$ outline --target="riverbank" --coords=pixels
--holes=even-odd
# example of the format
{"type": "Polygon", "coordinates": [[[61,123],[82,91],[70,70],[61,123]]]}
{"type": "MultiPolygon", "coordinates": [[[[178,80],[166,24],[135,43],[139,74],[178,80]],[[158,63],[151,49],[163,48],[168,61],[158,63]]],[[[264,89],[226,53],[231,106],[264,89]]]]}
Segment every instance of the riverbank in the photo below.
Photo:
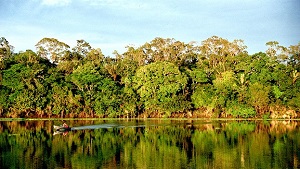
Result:
{"type": "Polygon", "coordinates": [[[131,118],[135,119],[154,118],[162,119],[167,118],[165,119],[175,118],[173,119],[181,118],[194,119],[192,118],[215,119],[228,119],[232,118],[237,119],[275,119],[295,119],[300,118],[300,113],[293,110],[289,110],[281,111],[275,109],[271,109],[269,113],[259,114],[258,112],[255,116],[251,117],[243,116],[235,116],[231,114],[224,112],[216,112],[205,110],[200,110],[196,111],[169,113],[171,114],[156,112],[144,112],[137,115],[133,114],[131,115],[127,113],[127,115],[119,115],[113,116],[103,115],[99,115],[92,113],[87,113],[83,112],[79,113],[57,114],[39,113],[32,112],[30,113],[23,113],[22,116],[17,116],[21,114],[7,113],[6,112],[6,116],[0,116],[0,118],[18,118],[16,119],[29,118],[48,119],[69,118],[84,119],[89,118],[93,119],[93,118],[97,119],[101,118],[108,119],[110,118],[115,119],[126,119],[131,118]]]}

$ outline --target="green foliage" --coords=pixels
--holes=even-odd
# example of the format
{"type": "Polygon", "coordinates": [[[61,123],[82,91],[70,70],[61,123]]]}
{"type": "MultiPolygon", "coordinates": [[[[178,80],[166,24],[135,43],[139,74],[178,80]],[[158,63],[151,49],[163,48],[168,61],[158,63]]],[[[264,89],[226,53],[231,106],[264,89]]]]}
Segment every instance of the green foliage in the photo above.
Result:
{"type": "Polygon", "coordinates": [[[1,116],[3,111],[9,108],[10,106],[8,99],[10,92],[7,88],[0,85],[0,116],[1,116]]]}
{"type": "Polygon", "coordinates": [[[250,106],[247,105],[234,102],[235,103],[229,103],[231,104],[227,105],[226,109],[226,113],[232,115],[233,117],[242,118],[252,118],[256,116],[256,112],[254,108],[250,106]]]}
{"type": "Polygon", "coordinates": [[[205,83],[209,82],[209,79],[206,72],[202,69],[192,69],[192,70],[188,72],[189,76],[191,79],[193,83],[205,83]]]}
{"type": "Polygon", "coordinates": [[[276,99],[279,99],[284,93],[285,92],[281,92],[279,88],[277,87],[279,86],[273,86],[273,92],[275,96],[276,99]]]}
{"type": "Polygon", "coordinates": [[[144,113],[161,116],[181,115],[185,116],[187,112],[206,110],[217,115],[230,114],[236,117],[266,117],[274,106],[281,110],[292,110],[298,113],[300,109],[299,100],[300,77],[299,60],[299,44],[288,47],[281,46],[275,41],[268,42],[269,49],[265,53],[261,52],[249,55],[242,40],[229,41],[220,37],[213,36],[203,41],[200,46],[193,42],[187,44],[171,38],[156,38],[138,47],[128,46],[127,51],[122,54],[115,51],[113,57],[105,57],[100,49],[95,49],[87,42],[83,40],[77,40],[77,44],[72,49],[66,44],[54,38],[43,38],[36,45],[37,53],[31,50],[26,50],[25,52],[13,53],[13,48],[5,38],[0,38],[0,116],[39,116],[84,117],[91,117],[95,115],[99,117],[136,117],[144,113]]]}
{"type": "Polygon", "coordinates": [[[26,75],[29,70],[29,68],[21,64],[15,64],[9,69],[3,71],[3,74],[2,85],[7,87],[8,88],[12,90],[10,91],[15,91],[23,89],[25,86],[25,85],[22,79],[23,76],[27,76],[26,75]]]}
{"type": "Polygon", "coordinates": [[[226,95],[229,96],[237,87],[237,83],[236,85],[237,80],[235,76],[234,72],[230,71],[226,71],[226,72],[221,73],[221,75],[218,75],[214,81],[213,79],[213,84],[215,89],[222,95],[226,95]]]}
{"type": "Polygon", "coordinates": [[[51,108],[51,110],[53,114],[60,115],[61,113],[61,117],[64,117],[64,114],[67,114],[71,112],[71,111],[75,111],[76,113],[76,105],[79,105],[80,96],[74,96],[74,95],[70,89],[65,85],[66,86],[62,86],[54,85],[51,92],[51,99],[50,97],[51,103],[52,110],[51,108]]]}
{"type": "Polygon", "coordinates": [[[119,111],[120,100],[118,95],[120,89],[113,80],[100,74],[99,67],[95,66],[92,62],[87,62],[87,63],[79,67],[75,70],[68,77],[70,81],[74,83],[80,91],[80,94],[84,103],[84,111],[93,112],[93,111],[98,115],[104,116],[105,115],[113,116],[117,116],[119,111]]]}
{"type": "Polygon", "coordinates": [[[269,86],[264,86],[263,84],[256,82],[257,83],[250,84],[248,94],[248,104],[259,109],[259,108],[263,108],[267,106],[268,106],[270,100],[269,98],[269,94],[271,90],[271,87],[269,86]]]}
{"type": "Polygon", "coordinates": [[[208,87],[197,87],[193,93],[192,97],[191,95],[192,102],[195,108],[207,107],[212,109],[216,107],[216,106],[213,101],[214,101],[215,97],[214,91],[213,90],[211,86],[206,86],[208,87]]]}
{"type": "Polygon", "coordinates": [[[198,86],[194,92],[192,96],[192,101],[195,106],[195,108],[199,108],[204,107],[210,109],[220,109],[225,108],[227,102],[234,98],[235,96],[237,86],[236,82],[236,78],[233,72],[231,71],[226,71],[215,77],[217,78],[213,80],[213,85],[203,86],[198,86]]]}
{"type": "Polygon", "coordinates": [[[295,109],[295,110],[300,111],[300,93],[298,89],[298,92],[288,101],[288,105],[295,109]]]}
{"type": "Polygon", "coordinates": [[[117,117],[121,115],[120,112],[120,105],[121,101],[119,97],[120,93],[120,87],[118,87],[114,81],[108,78],[105,78],[101,80],[101,84],[98,85],[97,90],[98,91],[96,95],[95,106],[95,108],[96,114],[107,115],[111,117],[117,117]]]}
{"type": "Polygon", "coordinates": [[[137,70],[136,74],[133,80],[133,86],[139,95],[141,99],[144,103],[145,109],[151,111],[158,111],[170,113],[174,111],[183,111],[188,104],[183,96],[183,92],[187,84],[187,77],[179,71],[178,67],[174,64],[167,62],[157,62],[144,66],[137,70]]]}

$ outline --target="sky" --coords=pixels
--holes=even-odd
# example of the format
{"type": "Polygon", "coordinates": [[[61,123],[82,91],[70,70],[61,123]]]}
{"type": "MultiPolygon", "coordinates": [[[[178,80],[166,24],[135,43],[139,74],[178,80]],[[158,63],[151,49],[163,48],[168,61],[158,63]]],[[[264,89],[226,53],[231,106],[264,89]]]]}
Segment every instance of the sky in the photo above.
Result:
{"type": "Polygon", "coordinates": [[[284,46],[297,45],[300,41],[300,0],[125,0],[9,0],[0,0],[0,37],[5,37],[11,45],[15,47],[15,52],[24,51],[27,49],[35,50],[35,44],[44,37],[55,38],[67,44],[72,48],[76,45],[76,40],[82,39],[90,43],[93,48],[100,48],[105,56],[113,56],[114,49],[120,53],[126,52],[126,46],[133,46],[137,47],[158,37],[165,38],[170,38],[187,43],[195,41],[200,45],[202,41],[212,36],[217,36],[232,41],[235,39],[240,39],[244,40],[245,45],[248,46],[247,51],[251,54],[262,51],[263,53],[268,48],[264,45],[269,41],[278,41],[280,45],[284,46]]]}

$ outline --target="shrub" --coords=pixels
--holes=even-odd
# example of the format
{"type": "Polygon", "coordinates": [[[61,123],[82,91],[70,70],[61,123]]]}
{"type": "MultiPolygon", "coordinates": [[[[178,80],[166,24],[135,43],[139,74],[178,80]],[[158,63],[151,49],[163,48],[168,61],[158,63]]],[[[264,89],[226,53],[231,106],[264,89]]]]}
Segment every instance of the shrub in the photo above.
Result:
{"type": "Polygon", "coordinates": [[[256,114],[256,112],[254,108],[250,106],[244,104],[236,103],[231,103],[228,107],[227,109],[226,107],[226,113],[231,115],[235,117],[248,118],[254,117],[256,114]]]}

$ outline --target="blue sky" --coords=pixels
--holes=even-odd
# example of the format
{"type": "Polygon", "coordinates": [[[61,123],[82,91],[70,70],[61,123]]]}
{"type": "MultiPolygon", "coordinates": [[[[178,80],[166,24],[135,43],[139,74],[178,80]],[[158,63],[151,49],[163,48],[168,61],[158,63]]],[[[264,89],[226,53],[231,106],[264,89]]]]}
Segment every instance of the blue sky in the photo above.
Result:
{"type": "Polygon", "coordinates": [[[0,0],[0,36],[6,38],[15,48],[15,52],[23,51],[27,49],[35,50],[35,44],[41,39],[45,37],[55,38],[66,43],[72,47],[76,45],[76,40],[83,39],[91,44],[92,48],[100,48],[106,56],[112,56],[112,52],[116,50],[120,53],[124,53],[126,45],[133,45],[137,47],[152,40],[156,37],[171,38],[188,43],[192,41],[200,42],[214,35],[227,39],[231,41],[235,39],[242,39],[247,47],[250,54],[257,52],[266,50],[265,42],[277,40],[281,45],[286,46],[294,45],[300,43],[300,0],[125,0],[15,0],[0,0]]]}

